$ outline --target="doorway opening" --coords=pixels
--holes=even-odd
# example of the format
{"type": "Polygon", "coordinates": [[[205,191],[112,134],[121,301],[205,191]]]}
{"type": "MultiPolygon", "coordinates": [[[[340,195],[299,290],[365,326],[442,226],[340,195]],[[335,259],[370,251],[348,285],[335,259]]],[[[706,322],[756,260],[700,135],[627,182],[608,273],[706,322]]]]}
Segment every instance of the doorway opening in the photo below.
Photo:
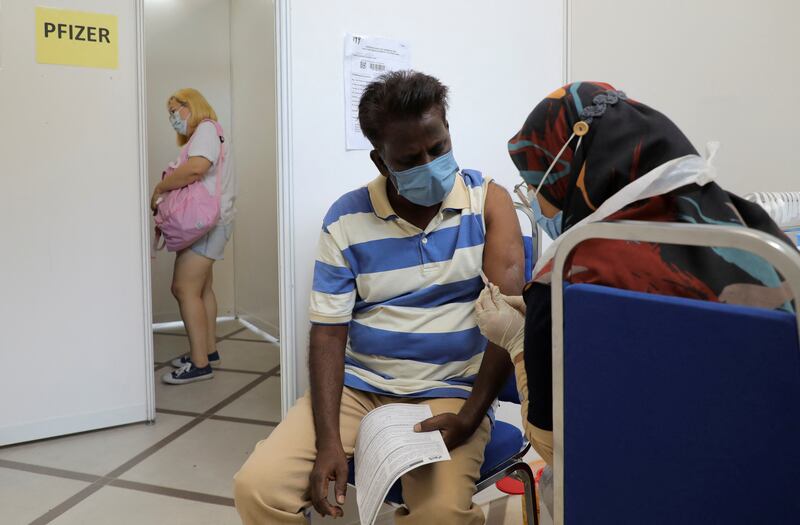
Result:
{"type": "Polygon", "coordinates": [[[163,378],[179,368],[181,357],[189,355],[191,322],[186,323],[172,289],[176,254],[161,250],[152,262],[152,307],[154,328],[155,394],[156,417],[185,416],[233,424],[274,426],[280,421],[281,413],[276,145],[275,10],[272,0],[144,0],[145,62],[149,182],[151,190],[158,184],[166,165],[179,159],[180,152],[168,109],[169,98],[184,87],[198,90],[214,110],[223,131],[228,167],[220,171],[236,178],[235,211],[230,236],[221,253],[222,259],[213,263],[213,288],[217,304],[216,331],[213,349],[218,352],[219,359],[209,359],[214,378],[183,384],[167,384],[163,378]]]}

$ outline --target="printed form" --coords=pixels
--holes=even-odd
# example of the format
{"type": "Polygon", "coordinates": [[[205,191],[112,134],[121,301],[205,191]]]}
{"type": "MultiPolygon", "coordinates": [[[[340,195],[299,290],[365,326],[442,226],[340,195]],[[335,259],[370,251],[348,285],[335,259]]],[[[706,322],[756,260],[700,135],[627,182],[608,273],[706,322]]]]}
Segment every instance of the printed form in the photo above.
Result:
{"type": "Polygon", "coordinates": [[[382,504],[389,490],[402,475],[420,466],[440,461],[451,460],[440,431],[419,433],[413,431],[414,425],[432,416],[429,405],[401,404],[388,404],[369,412],[364,418],[360,426],[355,449],[355,482],[360,521],[362,525],[373,525],[382,504]]]}
{"type": "Polygon", "coordinates": [[[346,143],[346,150],[371,150],[372,146],[363,134],[358,121],[358,106],[365,87],[381,75],[391,71],[404,70],[411,68],[410,47],[406,42],[384,38],[358,35],[348,33],[345,38],[344,62],[346,143]]]}

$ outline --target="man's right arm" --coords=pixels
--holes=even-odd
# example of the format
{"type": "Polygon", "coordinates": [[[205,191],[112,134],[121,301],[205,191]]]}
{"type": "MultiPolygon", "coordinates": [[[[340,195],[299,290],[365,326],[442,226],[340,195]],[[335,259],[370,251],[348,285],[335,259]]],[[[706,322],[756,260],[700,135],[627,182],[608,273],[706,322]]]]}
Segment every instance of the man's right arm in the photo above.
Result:
{"type": "Polygon", "coordinates": [[[317,458],[310,478],[312,502],[316,510],[322,515],[343,516],[342,508],[330,503],[327,498],[329,482],[335,481],[336,500],[339,505],[344,503],[348,473],[347,459],[342,446],[339,423],[340,408],[344,377],[344,360],[348,331],[348,325],[326,325],[314,324],[311,329],[310,340],[309,361],[312,407],[316,438],[317,458]]]}
{"type": "Polygon", "coordinates": [[[328,491],[330,480],[335,482],[336,503],[343,505],[347,486],[348,464],[341,441],[340,426],[340,407],[343,388],[345,352],[348,336],[348,330],[357,296],[356,276],[344,254],[348,244],[341,217],[348,214],[348,204],[340,199],[334,204],[325,216],[317,250],[309,309],[309,318],[312,323],[309,353],[310,388],[317,452],[315,464],[310,477],[311,500],[316,510],[322,515],[343,516],[342,508],[328,502],[328,491]]]}

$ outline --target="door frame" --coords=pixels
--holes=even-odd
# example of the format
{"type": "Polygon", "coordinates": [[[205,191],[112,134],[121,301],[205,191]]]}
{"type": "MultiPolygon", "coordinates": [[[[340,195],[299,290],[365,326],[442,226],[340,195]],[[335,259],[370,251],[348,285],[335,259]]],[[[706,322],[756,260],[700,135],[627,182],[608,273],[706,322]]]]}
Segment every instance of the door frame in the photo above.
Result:
{"type": "MultiPolygon", "coordinates": [[[[289,0],[276,0],[274,4],[275,12],[275,39],[277,55],[276,66],[277,162],[278,195],[280,322],[281,409],[284,416],[297,397],[296,387],[295,314],[294,285],[295,280],[294,260],[291,109],[291,54],[290,43],[291,13],[289,0]]],[[[146,205],[149,200],[147,141],[147,119],[144,17],[144,0],[134,0],[136,15],[136,52],[138,108],[139,120],[138,128],[140,175],[141,229],[141,239],[143,263],[142,286],[142,297],[145,322],[143,327],[145,331],[146,391],[147,421],[154,421],[156,416],[155,394],[151,275],[150,219],[146,205]]]]}
{"type": "Polygon", "coordinates": [[[290,0],[275,0],[275,47],[277,54],[276,66],[277,164],[278,210],[280,316],[281,396],[282,417],[285,416],[297,397],[296,328],[294,233],[293,194],[293,158],[292,111],[291,38],[291,13],[290,0]]]}
{"type": "Polygon", "coordinates": [[[145,337],[145,345],[146,417],[146,421],[154,421],[156,417],[155,393],[154,357],[152,306],[151,271],[150,218],[148,205],[150,196],[149,189],[147,140],[147,116],[145,64],[144,0],[135,0],[136,34],[136,66],[138,113],[138,135],[141,225],[140,238],[142,249],[142,302],[145,337]]]}

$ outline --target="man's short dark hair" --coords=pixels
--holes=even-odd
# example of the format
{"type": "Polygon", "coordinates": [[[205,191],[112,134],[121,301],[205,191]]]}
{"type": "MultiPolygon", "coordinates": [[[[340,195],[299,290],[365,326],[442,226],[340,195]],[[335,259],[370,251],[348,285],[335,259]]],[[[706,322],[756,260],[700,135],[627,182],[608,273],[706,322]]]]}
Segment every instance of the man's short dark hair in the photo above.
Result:
{"type": "Polygon", "coordinates": [[[387,123],[393,120],[413,118],[418,118],[436,106],[442,111],[442,118],[446,120],[448,88],[435,77],[414,71],[397,71],[384,74],[366,87],[359,104],[359,122],[363,133],[376,148],[382,143],[382,132],[387,123]]]}

